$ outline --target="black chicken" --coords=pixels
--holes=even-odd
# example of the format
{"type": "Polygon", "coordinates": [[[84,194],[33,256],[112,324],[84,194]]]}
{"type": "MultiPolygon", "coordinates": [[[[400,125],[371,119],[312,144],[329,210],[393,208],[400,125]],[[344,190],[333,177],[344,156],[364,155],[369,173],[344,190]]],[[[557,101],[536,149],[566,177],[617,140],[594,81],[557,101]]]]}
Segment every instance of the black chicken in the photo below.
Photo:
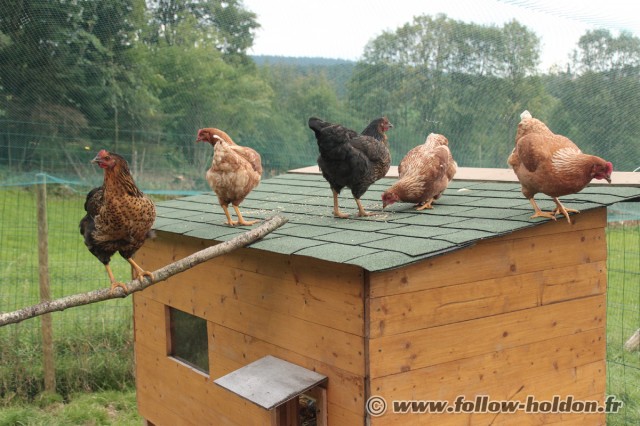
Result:
{"type": "Polygon", "coordinates": [[[93,189],[88,193],[84,206],[86,214],[80,221],[80,232],[84,237],[84,242],[90,252],[104,264],[111,283],[111,292],[117,287],[123,288],[126,294],[127,289],[124,284],[117,282],[109,265],[111,257],[117,252],[130,263],[134,270],[134,274],[137,279],[147,276],[153,277],[151,273],[144,270],[133,261],[132,257],[135,253],[152,234],[151,228],[155,219],[155,204],[141,192],[135,183],[130,173],[128,165],[124,158],[117,154],[101,150],[92,161],[100,166],[104,171],[103,185],[93,189]]]}
{"type": "Polygon", "coordinates": [[[347,218],[348,214],[340,212],[338,204],[338,195],[344,187],[350,188],[358,207],[358,216],[368,216],[372,214],[365,211],[359,199],[374,182],[385,176],[389,169],[391,160],[386,133],[393,126],[385,116],[374,120],[360,134],[341,125],[329,123],[315,117],[311,117],[308,122],[309,127],[314,131],[320,154],[317,161],[324,177],[329,183],[333,192],[334,208],[334,217],[347,218]]]}

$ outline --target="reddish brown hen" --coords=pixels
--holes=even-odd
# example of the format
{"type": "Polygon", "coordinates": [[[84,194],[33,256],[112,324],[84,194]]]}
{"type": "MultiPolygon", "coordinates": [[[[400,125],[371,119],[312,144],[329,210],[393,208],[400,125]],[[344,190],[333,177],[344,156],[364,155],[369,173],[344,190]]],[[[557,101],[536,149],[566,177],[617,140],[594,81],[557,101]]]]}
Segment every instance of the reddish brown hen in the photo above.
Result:
{"type": "Polygon", "coordinates": [[[235,144],[228,134],[217,128],[203,128],[198,131],[197,142],[208,142],[215,148],[211,167],[206,173],[206,179],[212,189],[216,194],[227,218],[227,224],[232,226],[239,225],[252,225],[259,221],[245,221],[238,207],[246,197],[260,182],[262,172],[261,157],[254,149],[235,144]],[[233,221],[228,210],[228,204],[232,204],[238,218],[237,222],[233,221]]]}
{"type": "Polygon", "coordinates": [[[126,294],[126,286],[116,280],[110,267],[110,258],[117,252],[130,263],[133,268],[135,278],[140,280],[145,276],[154,277],[151,273],[142,269],[132,258],[135,253],[152,234],[151,228],[155,219],[155,205],[136,185],[130,173],[128,165],[125,159],[119,155],[102,149],[92,161],[104,170],[104,176],[103,185],[92,190],[88,193],[84,207],[87,213],[80,222],[80,232],[84,237],[85,244],[91,253],[95,256],[104,264],[111,283],[111,292],[117,287],[122,287],[126,294]]]}
{"type": "Polygon", "coordinates": [[[431,209],[433,201],[439,198],[455,175],[457,166],[448,147],[448,141],[445,136],[432,133],[427,138],[425,143],[410,150],[400,163],[399,168],[399,178],[382,196],[383,208],[398,201],[416,203],[416,210],[431,209]]]}
{"type": "Polygon", "coordinates": [[[597,156],[584,154],[572,141],[563,136],[552,133],[543,122],[532,117],[528,111],[524,111],[521,115],[521,121],[518,126],[515,141],[515,146],[508,160],[508,164],[512,167],[522,186],[522,192],[529,200],[535,212],[531,218],[544,217],[556,220],[556,215],[562,213],[570,224],[569,212],[579,213],[577,210],[567,209],[560,203],[558,197],[579,192],[594,179],[604,179],[611,183],[612,163],[608,162],[597,156]],[[543,212],[533,198],[538,193],[542,193],[552,197],[557,207],[553,212],[543,212]]]}

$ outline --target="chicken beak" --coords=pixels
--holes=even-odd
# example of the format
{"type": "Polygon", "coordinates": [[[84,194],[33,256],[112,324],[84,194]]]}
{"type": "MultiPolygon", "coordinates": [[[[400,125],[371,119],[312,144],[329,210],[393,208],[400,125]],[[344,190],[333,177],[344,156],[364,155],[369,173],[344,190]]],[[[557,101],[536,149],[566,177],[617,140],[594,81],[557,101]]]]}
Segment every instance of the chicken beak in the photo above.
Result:
{"type": "Polygon", "coordinates": [[[611,184],[611,179],[610,175],[609,175],[605,177],[606,181],[610,184],[611,184]]]}

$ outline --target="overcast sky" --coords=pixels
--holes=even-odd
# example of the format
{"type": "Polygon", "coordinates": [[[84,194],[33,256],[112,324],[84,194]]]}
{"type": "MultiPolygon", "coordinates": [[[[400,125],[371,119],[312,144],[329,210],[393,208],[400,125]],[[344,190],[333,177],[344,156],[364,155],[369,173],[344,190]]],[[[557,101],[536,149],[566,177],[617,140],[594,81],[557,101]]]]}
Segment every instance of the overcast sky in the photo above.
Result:
{"type": "Polygon", "coordinates": [[[541,38],[542,58],[541,70],[545,71],[554,64],[563,65],[567,63],[570,52],[574,49],[580,36],[590,29],[607,28],[617,37],[620,30],[627,30],[637,36],[640,32],[640,23],[631,0],[473,0],[298,0],[243,0],[245,7],[257,14],[261,27],[257,32],[253,48],[248,53],[258,55],[320,57],[356,60],[360,58],[367,42],[387,30],[392,31],[422,14],[434,16],[442,12],[452,19],[486,25],[500,25],[514,19],[526,26],[541,38]]]}

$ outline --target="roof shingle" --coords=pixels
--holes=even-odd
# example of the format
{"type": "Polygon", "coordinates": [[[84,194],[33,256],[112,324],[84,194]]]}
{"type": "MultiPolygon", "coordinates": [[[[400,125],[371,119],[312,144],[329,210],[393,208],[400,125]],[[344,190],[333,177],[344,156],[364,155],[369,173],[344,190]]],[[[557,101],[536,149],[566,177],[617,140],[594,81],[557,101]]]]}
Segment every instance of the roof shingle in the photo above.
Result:
{"type": "MultiPolygon", "coordinates": [[[[265,219],[278,213],[289,217],[289,223],[249,247],[283,254],[308,256],[333,262],[353,264],[370,271],[376,271],[400,267],[427,258],[471,245],[482,239],[491,238],[545,223],[546,219],[530,219],[532,208],[520,191],[520,184],[513,182],[454,181],[440,199],[436,201],[432,210],[415,211],[412,204],[397,203],[382,211],[380,193],[394,182],[394,178],[384,178],[372,186],[362,199],[365,208],[379,214],[365,218],[338,219],[333,217],[331,191],[322,176],[289,173],[265,180],[251,192],[240,208],[247,219],[265,219]]],[[[211,192],[158,203],[156,222],[153,229],[209,240],[226,241],[246,231],[246,227],[230,227],[224,224],[225,217],[211,192]]],[[[563,204],[582,211],[610,205],[620,201],[640,200],[640,187],[599,185],[586,188],[578,194],[562,197],[563,204]]],[[[356,205],[347,188],[339,199],[343,211],[356,215],[356,205]]],[[[550,210],[556,206],[547,196],[536,195],[540,208],[550,210]]]]}

